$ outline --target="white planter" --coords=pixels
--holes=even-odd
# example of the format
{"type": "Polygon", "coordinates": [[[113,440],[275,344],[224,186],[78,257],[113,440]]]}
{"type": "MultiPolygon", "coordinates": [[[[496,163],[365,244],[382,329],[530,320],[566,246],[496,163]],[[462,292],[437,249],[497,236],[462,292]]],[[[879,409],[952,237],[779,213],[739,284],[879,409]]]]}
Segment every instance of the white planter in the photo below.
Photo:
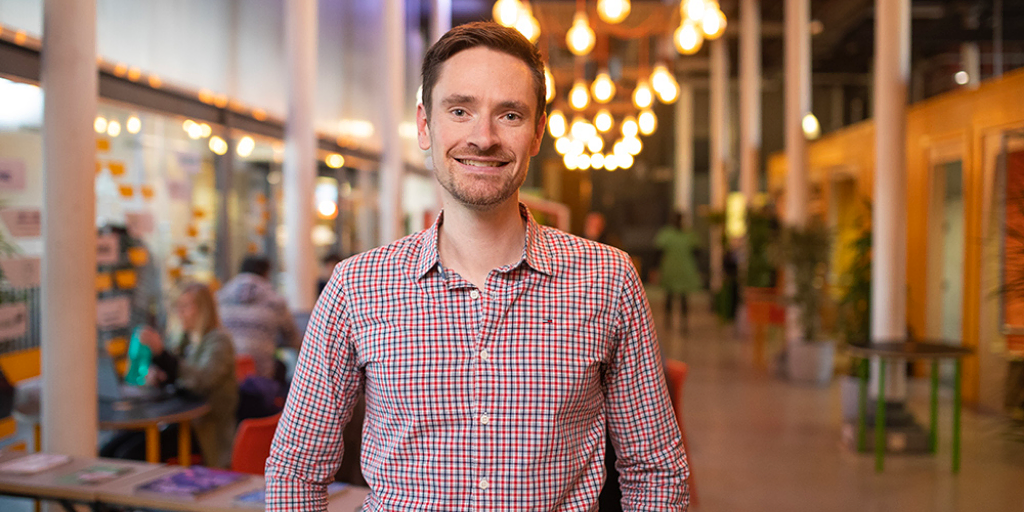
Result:
{"type": "Polygon", "coordinates": [[[796,382],[826,386],[830,381],[833,374],[833,362],[835,351],[835,345],[833,341],[801,342],[789,343],[787,350],[787,369],[790,380],[796,382]]]}

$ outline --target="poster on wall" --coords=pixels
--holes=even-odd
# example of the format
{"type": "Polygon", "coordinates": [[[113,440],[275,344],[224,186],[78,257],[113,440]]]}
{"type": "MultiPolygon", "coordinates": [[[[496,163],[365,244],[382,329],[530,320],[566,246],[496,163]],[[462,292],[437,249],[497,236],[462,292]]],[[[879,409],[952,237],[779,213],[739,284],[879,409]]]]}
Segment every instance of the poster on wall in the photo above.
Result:
{"type": "Polygon", "coordinates": [[[23,337],[27,331],[28,315],[25,303],[16,303],[7,305],[0,306],[0,340],[5,340],[23,337]]]}
{"type": "Polygon", "coordinates": [[[41,236],[41,211],[37,208],[5,208],[0,213],[0,218],[6,226],[12,237],[19,238],[32,238],[41,236]]]}
{"type": "MultiPolygon", "coordinates": [[[[1004,326],[1008,332],[1021,332],[1024,328],[1024,150],[1006,154],[1005,226],[1003,264],[1003,310],[1004,326]]],[[[1007,350],[1011,355],[1024,356],[1024,335],[1007,335],[1007,350]]]]}

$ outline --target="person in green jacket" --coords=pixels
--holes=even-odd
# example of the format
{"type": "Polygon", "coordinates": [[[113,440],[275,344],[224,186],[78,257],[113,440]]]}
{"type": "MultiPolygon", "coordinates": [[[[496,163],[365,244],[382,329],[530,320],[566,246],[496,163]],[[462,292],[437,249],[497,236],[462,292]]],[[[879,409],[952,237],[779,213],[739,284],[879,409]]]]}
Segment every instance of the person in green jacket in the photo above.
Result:
{"type": "Polygon", "coordinates": [[[152,364],[148,380],[153,386],[172,382],[177,389],[192,393],[207,401],[211,411],[191,422],[205,465],[213,467],[229,467],[235,432],[238,389],[235,372],[235,350],[229,333],[221,328],[215,300],[209,288],[197,282],[185,287],[175,304],[175,310],[183,333],[176,344],[166,348],[161,336],[154,328],[146,327],[140,335],[141,341],[153,351],[152,364]]]}
{"type": "Polygon", "coordinates": [[[677,297],[681,305],[682,317],[682,330],[684,334],[688,332],[688,310],[687,295],[699,291],[701,287],[701,280],[694,254],[695,250],[699,248],[699,241],[697,235],[687,229],[686,215],[681,212],[673,212],[672,223],[658,231],[655,238],[655,245],[661,250],[660,273],[660,282],[666,294],[665,307],[667,321],[671,322],[674,301],[677,297]]]}

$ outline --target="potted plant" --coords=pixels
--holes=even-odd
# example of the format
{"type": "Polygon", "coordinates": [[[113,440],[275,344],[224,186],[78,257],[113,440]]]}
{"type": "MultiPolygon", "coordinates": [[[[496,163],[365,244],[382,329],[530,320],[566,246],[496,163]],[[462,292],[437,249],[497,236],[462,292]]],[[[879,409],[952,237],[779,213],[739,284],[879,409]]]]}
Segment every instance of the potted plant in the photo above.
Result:
{"type": "MultiPolygon", "coordinates": [[[[848,246],[851,253],[849,262],[844,271],[840,284],[842,288],[838,304],[838,328],[842,341],[848,345],[863,346],[870,342],[871,263],[872,233],[869,225],[862,223],[863,227],[857,236],[848,246]]],[[[857,414],[857,407],[860,366],[849,361],[845,373],[840,382],[840,392],[844,419],[854,419],[857,414]]]]}
{"type": "Polygon", "coordinates": [[[754,364],[759,367],[765,366],[768,327],[775,322],[779,308],[776,286],[776,267],[771,257],[770,245],[778,236],[778,222],[769,207],[748,210],[746,235],[747,255],[743,292],[743,301],[746,314],[745,318],[749,326],[752,338],[754,364]]]}
{"type": "Polygon", "coordinates": [[[831,233],[822,221],[815,219],[802,226],[785,226],[775,250],[778,263],[784,266],[793,283],[791,293],[787,298],[799,316],[799,330],[795,339],[788,339],[786,361],[789,378],[793,381],[815,383],[822,386],[831,380],[835,347],[833,341],[823,335],[821,324],[820,310],[828,298],[825,286],[827,266],[831,250],[831,233]]]}

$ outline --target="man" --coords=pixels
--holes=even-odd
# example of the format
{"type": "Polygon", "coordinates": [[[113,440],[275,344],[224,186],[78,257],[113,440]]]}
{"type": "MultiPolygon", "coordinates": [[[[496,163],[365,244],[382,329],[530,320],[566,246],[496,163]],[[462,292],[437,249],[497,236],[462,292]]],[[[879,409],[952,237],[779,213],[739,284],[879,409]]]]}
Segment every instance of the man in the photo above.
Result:
{"type": "Polygon", "coordinates": [[[279,345],[298,348],[301,342],[301,338],[285,299],[278,294],[269,280],[270,266],[269,260],[261,256],[248,256],[242,262],[239,274],[227,282],[217,294],[218,308],[223,326],[231,335],[238,355],[247,355],[252,357],[256,365],[256,375],[272,379],[277,377],[275,352],[279,345]]]}
{"type": "Polygon", "coordinates": [[[423,103],[417,110],[419,147],[430,151],[434,172],[443,189],[443,211],[432,228],[340,263],[314,311],[290,395],[267,464],[267,510],[325,510],[325,492],[342,452],[340,435],[358,391],[365,390],[366,411],[362,449],[363,473],[371,490],[363,507],[368,511],[437,510],[594,510],[603,483],[605,428],[618,449],[625,510],[683,510],[686,505],[686,462],[661,368],[659,352],[642,286],[625,253],[538,225],[517,197],[531,157],[538,152],[545,127],[543,66],[538,51],[516,31],[489,22],[455,27],[429,50],[423,63],[423,103]]]}

